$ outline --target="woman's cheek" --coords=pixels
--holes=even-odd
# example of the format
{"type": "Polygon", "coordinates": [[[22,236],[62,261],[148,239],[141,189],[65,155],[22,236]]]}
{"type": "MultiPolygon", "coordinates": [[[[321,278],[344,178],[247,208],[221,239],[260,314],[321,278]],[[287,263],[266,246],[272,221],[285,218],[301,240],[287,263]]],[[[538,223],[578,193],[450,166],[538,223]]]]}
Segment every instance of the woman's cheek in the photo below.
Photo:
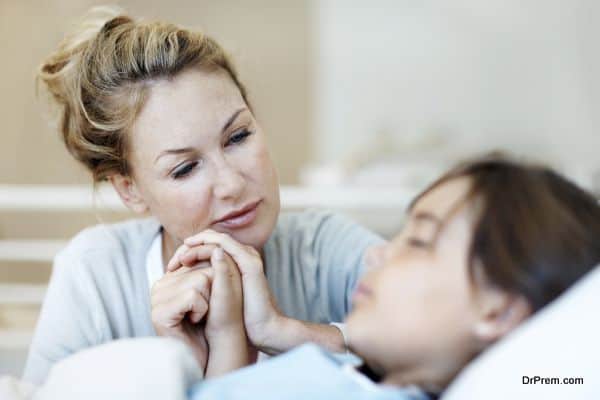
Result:
{"type": "Polygon", "coordinates": [[[208,227],[211,222],[210,216],[210,212],[212,208],[210,202],[210,192],[197,183],[194,185],[191,179],[190,184],[178,192],[172,199],[170,208],[173,221],[177,224],[183,238],[193,235],[208,227]]]}
{"type": "Polygon", "coordinates": [[[249,161],[254,171],[260,172],[260,174],[263,178],[263,180],[269,179],[274,173],[275,169],[269,153],[268,147],[262,137],[258,137],[256,141],[251,145],[252,149],[247,153],[249,156],[249,161]]]}

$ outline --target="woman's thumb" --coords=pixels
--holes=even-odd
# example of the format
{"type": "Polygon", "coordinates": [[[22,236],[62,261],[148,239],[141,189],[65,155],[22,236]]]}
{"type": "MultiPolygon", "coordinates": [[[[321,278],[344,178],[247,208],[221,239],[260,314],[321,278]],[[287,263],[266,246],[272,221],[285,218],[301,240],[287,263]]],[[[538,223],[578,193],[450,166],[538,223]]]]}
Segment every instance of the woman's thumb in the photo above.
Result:
{"type": "Polygon", "coordinates": [[[220,247],[216,247],[213,251],[211,255],[211,264],[214,270],[214,275],[215,273],[214,279],[216,280],[227,276],[229,267],[225,259],[224,250],[220,247]]]}
{"type": "Polygon", "coordinates": [[[213,250],[211,257],[211,263],[213,267],[214,275],[214,279],[212,284],[211,297],[211,301],[231,301],[235,298],[234,293],[241,292],[242,284],[240,275],[234,262],[228,254],[226,254],[222,248],[218,247],[213,250]]]}

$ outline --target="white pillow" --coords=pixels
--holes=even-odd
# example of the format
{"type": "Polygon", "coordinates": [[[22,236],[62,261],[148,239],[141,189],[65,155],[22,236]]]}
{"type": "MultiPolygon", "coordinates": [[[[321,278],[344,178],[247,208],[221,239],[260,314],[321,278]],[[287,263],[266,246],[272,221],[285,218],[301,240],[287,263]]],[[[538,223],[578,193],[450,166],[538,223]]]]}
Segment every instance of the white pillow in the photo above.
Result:
{"type": "Polygon", "coordinates": [[[443,395],[441,400],[489,399],[534,399],[557,400],[600,399],[600,265],[566,292],[472,362],[458,376],[443,395]],[[583,384],[567,384],[562,381],[566,378],[583,378],[583,384]],[[552,381],[545,381],[541,378],[558,378],[559,385],[552,381]]]}
{"type": "Polygon", "coordinates": [[[190,349],[180,342],[174,339],[149,337],[151,338],[124,339],[112,342],[78,352],[54,365],[47,379],[35,396],[35,400],[59,399],[64,400],[72,399],[99,400],[137,399],[152,400],[186,400],[188,387],[201,378],[200,371],[190,349]]]}
{"type": "Polygon", "coordinates": [[[5,400],[28,400],[32,399],[35,393],[35,387],[27,382],[21,381],[11,376],[0,376],[0,399],[5,400]]]}

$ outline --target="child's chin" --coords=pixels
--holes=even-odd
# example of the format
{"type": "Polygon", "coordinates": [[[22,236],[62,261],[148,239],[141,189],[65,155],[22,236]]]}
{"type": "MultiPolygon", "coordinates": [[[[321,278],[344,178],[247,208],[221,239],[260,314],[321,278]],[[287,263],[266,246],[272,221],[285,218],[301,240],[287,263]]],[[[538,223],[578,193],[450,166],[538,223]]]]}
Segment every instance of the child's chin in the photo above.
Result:
{"type": "Polygon", "coordinates": [[[363,346],[364,343],[369,341],[369,335],[368,331],[369,327],[369,321],[362,318],[359,312],[353,311],[347,318],[345,322],[346,334],[346,340],[349,346],[353,351],[358,353],[363,346]]]}

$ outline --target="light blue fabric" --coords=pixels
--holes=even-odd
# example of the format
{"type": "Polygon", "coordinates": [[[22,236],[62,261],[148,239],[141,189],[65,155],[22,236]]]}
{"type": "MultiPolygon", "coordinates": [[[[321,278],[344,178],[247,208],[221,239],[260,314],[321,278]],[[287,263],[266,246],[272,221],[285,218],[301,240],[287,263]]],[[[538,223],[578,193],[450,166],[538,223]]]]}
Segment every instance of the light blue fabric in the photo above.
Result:
{"type": "MultiPolygon", "coordinates": [[[[24,379],[37,384],[42,383],[54,363],[80,350],[116,339],[155,335],[151,320],[150,293],[146,270],[146,258],[150,247],[161,226],[155,219],[143,219],[89,228],[78,234],[55,258],[52,276],[36,328],[24,374],[24,379]]],[[[376,235],[345,217],[328,212],[318,211],[281,214],[275,229],[264,248],[266,276],[274,296],[280,308],[287,316],[317,323],[341,322],[350,309],[350,301],[353,289],[363,270],[363,256],[366,248],[383,240],[376,235]]]]}
{"type": "Polygon", "coordinates": [[[285,315],[301,320],[319,323],[342,322],[351,309],[351,297],[358,280],[364,271],[364,253],[368,247],[383,241],[380,237],[346,217],[342,215],[320,210],[310,210],[300,213],[287,213],[280,216],[275,230],[264,247],[265,263],[265,271],[270,287],[278,305],[285,315]]]}
{"type": "Polygon", "coordinates": [[[427,395],[415,388],[396,388],[375,384],[349,367],[344,365],[338,358],[312,344],[308,344],[259,364],[245,368],[219,378],[199,383],[190,390],[189,400],[234,400],[249,399],[272,400],[413,400],[428,400],[427,395]]]}

